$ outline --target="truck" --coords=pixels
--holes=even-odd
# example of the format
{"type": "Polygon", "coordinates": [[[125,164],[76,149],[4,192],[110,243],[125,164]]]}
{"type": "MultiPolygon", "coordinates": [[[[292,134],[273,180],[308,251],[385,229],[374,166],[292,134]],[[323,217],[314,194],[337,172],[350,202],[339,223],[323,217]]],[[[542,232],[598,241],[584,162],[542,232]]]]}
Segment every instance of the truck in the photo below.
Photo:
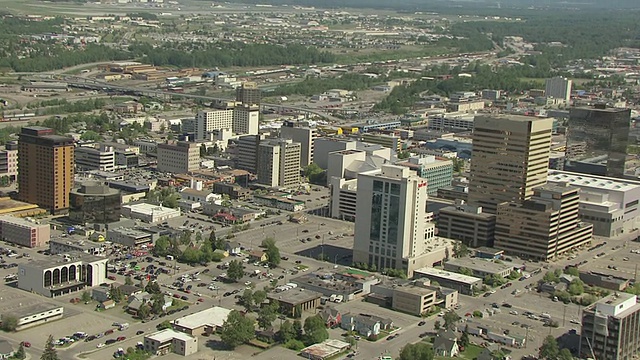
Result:
{"type": "Polygon", "coordinates": [[[293,283],[288,283],[285,285],[291,288],[297,288],[298,286],[297,284],[293,283]]]}
{"type": "Polygon", "coordinates": [[[172,260],[174,260],[174,256],[170,255],[166,255],[166,260],[174,261],[172,260]]]}
{"type": "Polygon", "coordinates": [[[129,324],[127,323],[123,323],[119,324],[119,330],[122,331],[123,331],[129,328],[129,324]]]}

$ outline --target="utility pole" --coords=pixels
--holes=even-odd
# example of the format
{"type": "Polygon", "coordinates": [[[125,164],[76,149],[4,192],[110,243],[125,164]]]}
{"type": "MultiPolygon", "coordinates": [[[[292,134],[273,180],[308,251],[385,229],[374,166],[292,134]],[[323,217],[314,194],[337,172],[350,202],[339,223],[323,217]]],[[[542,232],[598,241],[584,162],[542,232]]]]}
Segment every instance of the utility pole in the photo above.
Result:
{"type": "Polygon", "coordinates": [[[562,325],[564,328],[565,324],[565,320],[566,316],[567,305],[564,305],[563,312],[563,316],[562,325]]]}

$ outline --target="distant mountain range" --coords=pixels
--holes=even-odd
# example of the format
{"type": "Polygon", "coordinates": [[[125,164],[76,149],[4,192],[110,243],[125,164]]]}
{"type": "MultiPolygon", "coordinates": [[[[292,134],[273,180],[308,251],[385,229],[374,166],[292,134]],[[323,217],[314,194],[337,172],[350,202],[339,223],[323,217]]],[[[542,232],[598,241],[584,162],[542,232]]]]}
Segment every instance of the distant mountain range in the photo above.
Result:
{"type": "Polygon", "coordinates": [[[402,0],[398,1],[378,0],[226,0],[232,3],[276,5],[296,5],[323,8],[372,8],[423,11],[433,11],[437,9],[454,8],[476,8],[521,7],[564,8],[597,9],[640,9],[640,0],[581,0],[569,1],[547,0],[402,0]]]}

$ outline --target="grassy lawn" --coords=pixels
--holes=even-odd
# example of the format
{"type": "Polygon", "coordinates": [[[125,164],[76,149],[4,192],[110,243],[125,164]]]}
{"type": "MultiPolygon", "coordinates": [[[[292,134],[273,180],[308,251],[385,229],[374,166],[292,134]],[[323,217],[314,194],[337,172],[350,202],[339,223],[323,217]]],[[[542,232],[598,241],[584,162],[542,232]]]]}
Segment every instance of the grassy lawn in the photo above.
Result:
{"type": "MultiPolygon", "coordinates": [[[[470,344],[458,357],[460,359],[464,359],[473,360],[478,357],[481,352],[482,352],[483,348],[479,346],[470,344]]],[[[435,356],[433,360],[441,360],[452,359],[449,357],[435,356]]]]}

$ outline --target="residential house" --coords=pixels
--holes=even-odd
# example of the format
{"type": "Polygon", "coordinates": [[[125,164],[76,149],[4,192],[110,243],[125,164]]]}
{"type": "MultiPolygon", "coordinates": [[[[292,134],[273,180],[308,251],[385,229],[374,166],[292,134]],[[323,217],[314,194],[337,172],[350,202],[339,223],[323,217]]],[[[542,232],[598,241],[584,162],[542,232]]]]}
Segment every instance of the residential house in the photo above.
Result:
{"type": "Polygon", "coordinates": [[[216,249],[215,251],[214,249],[214,254],[219,254],[224,258],[228,257],[230,255],[229,252],[223,249],[216,249]]]}
{"type": "Polygon", "coordinates": [[[449,357],[454,357],[458,355],[460,351],[459,352],[458,340],[456,335],[453,331],[449,330],[441,329],[437,335],[434,340],[433,347],[434,355],[438,356],[449,357]]]}
{"type": "Polygon", "coordinates": [[[116,304],[115,301],[111,300],[107,300],[100,303],[100,309],[105,310],[107,310],[115,307],[116,304]]]}
{"type": "Polygon", "coordinates": [[[500,350],[500,348],[496,346],[488,346],[490,347],[485,347],[476,358],[476,360],[504,360],[501,358],[499,358],[493,355],[496,353],[500,350]]]}
{"type": "MultiPolygon", "coordinates": [[[[133,315],[137,315],[137,313],[141,306],[145,304],[151,306],[152,299],[153,295],[147,292],[136,293],[128,297],[127,313],[128,312],[133,315]]],[[[164,311],[172,305],[173,298],[165,295],[164,298],[164,303],[161,309],[164,311]]]]}
{"type": "Polygon", "coordinates": [[[12,345],[6,340],[0,340],[0,359],[4,360],[5,359],[10,359],[14,354],[14,350],[12,345]]]}
{"type": "Polygon", "coordinates": [[[242,245],[238,242],[233,242],[227,241],[225,245],[225,250],[231,255],[237,255],[241,253],[242,249],[242,245]]]}
{"type": "Polygon", "coordinates": [[[392,328],[394,322],[390,319],[386,319],[373,315],[367,316],[360,314],[359,315],[348,313],[342,315],[340,324],[341,328],[350,331],[354,331],[365,337],[375,337],[379,335],[381,330],[388,330],[392,328]]]}
{"type": "Polygon", "coordinates": [[[341,316],[340,312],[336,309],[330,306],[327,306],[319,312],[319,316],[322,318],[325,323],[326,327],[330,328],[334,328],[340,326],[341,322],[341,316]]]}
{"type": "Polygon", "coordinates": [[[264,251],[258,250],[254,250],[249,253],[249,259],[250,261],[259,262],[264,262],[268,261],[268,256],[264,251]]]}

